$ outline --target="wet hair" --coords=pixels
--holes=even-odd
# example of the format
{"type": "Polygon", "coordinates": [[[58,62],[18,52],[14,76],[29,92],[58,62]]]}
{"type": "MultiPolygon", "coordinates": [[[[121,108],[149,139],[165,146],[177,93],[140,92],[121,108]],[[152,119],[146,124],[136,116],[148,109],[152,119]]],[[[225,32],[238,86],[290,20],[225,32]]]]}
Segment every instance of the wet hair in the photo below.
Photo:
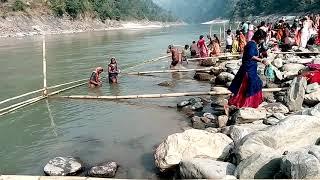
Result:
{"type": "Polygon", "coordinates": [[[204,38],[203,34],[202,36],[201,34],[199,38],[200,39],[204,38]]]}
{"type": "Polygon", "coordinates": [[[254,41],[259,42],[260,40],[264,40],[266,38],[267,34],[266,32],[260,29],[258,30],[254,33],[253,40],[256,40],[254,41]]]}
{"type": "Polygon", "coordinates": [[[173,45],[169,45],[168,48],[169,49],[171,50],[173,47],[173,45]]]}
{"type": "Polygon", "coordinates": [[[260,25],[263,26],[267,25],[266,24],[265,20],[264,22],[263,20],[260,25]]]}
{"type": "Polygon", "coordinates": [[[185,49],[189,49],[190,46],[189,45],[185,45],[185,49]]]}
{"type": "Polygon", "coordinates": [[[240,30],[236,30],[236,35],[240,35],[240,30]]]}
{"type": "Polygon", "coordinates": [[[195,41],[191,42],[194,44],[197,42],[195,41]]]}

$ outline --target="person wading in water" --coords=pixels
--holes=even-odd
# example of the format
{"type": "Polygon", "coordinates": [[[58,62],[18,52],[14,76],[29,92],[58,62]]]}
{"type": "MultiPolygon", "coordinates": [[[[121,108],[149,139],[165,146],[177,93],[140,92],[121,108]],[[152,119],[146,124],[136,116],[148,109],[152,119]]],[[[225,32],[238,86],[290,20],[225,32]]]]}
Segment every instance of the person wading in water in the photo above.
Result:
{"type": "Polygon", "coordinates": [[[174,47],[172,46],[174,45],[170,45],[169,44],[167,53],[171,53],[172,61],[170,67],[172,69],[174,69],[177,65],[180,61],[181,63],[181,55],[178,49],[174,47]]]}
{"type": "Polygon", "coordinates": [[[100,76],[103,71],[104,71],[102,67],[98,67],[94,70],[96,71],[93,71],[89,80],[89,83],[88,84],[90,88],[101,87],[102,85],[102,81],[101,83],[100,76]]]}
{"type": "Polygon", "coordinates": [[[117,63],[116,58],[112,57],[111,60],[110,64],[108,66],[108,77],[109,83],[118,83],[118,81],[117,77],[120,72],[120,69],[119,71],[117,63]]]}

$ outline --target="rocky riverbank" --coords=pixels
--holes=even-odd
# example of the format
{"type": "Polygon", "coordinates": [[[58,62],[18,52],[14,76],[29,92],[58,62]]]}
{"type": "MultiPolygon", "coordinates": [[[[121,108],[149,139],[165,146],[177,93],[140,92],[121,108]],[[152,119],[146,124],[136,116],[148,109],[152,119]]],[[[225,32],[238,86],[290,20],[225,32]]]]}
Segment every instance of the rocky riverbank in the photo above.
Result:
{"type": "MultiPolygon", "coordinates": [[[[313,70],[308,64],[320,64],[320,56],[309,51],[305,50],[307,54],[293,55],[278,55],[272,54],[268,59],[274,67],[274,80],[267,82],[265,74],[265,66],[259,64],[259,74],[264,83],[264,88],[286,88],[277,92],[264,92],[265,101],[258,109],[246,108],[232,110],[228,116],[225,112],[223,107],[229,96],[212,96],[211,99],[194,98],[178,103],[178,110],[190,117],[191,128],[185,132],[170,135],[158,146],[154,153],[155,165],[163,172],[175,172],[177,178],[198,179],[251,179],[258,178],[262,179],[285,178],[303,179],[308,178],[320,178],[320,143],[320,89],[318,83],[310,83],[310,79],[298,75],[313,70]]],[[[202,81],[206,81],[212,84],[212,90],[220,93],[228,92],[227,88],[240,67],[241,61],[237,60],[230,60],[220,63],[216,60],[208,59],[203,65],[217,67],[209,73],[196,73],[195,78],[202,81]]]]}
{"type": "Polygon", "coordinates": [[[47,14],[39,14],[29,15],[22,13],[0,18],[0,37],[18,37],[38,35],[44,34],[58,34],[75,33],[93,31],[117,30],[122,29],[127,29],[158,28],[185,24],[180,22],[172,23],[143,21],[125,21],[107,20],[103,22],[97,19],[87,18],[83,18],[75,20],[71,19],[67,17],[60,18],[53,15],[47,14]]]}

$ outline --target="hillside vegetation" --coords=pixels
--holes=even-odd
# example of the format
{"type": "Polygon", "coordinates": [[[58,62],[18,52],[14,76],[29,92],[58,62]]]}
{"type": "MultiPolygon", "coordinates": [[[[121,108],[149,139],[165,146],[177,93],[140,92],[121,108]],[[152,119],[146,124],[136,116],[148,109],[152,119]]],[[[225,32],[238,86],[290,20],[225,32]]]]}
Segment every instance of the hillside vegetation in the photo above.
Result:
{"type": "Polygon", "coordinates": [[[152,2],[152,0],[0,0],[0,4],[1,16],[4,17],[9,14],[13,14],[14,12],[27,13],[38,12],[36,11],[51,13],[59,17],[68,16],[74,19],[78,18],[87,17],[98,18],[104,21],[108,19],[113,20],[139,20],[162,21],[176,21],[177,19],[166,11],[161,8],[152,2]]]}

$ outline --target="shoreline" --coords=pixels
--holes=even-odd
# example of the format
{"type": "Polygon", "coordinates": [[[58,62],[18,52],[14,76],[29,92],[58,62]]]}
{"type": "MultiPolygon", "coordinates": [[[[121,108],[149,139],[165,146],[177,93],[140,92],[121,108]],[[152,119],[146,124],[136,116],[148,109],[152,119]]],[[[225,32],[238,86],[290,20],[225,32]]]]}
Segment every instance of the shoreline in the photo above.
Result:
{"type": "Polygon", "coordinates": [[[34,36],[46,34],[46,35],[69,34],[80,33],[84,32],[107,31],[119,30],[134,29],[154,29],[175,26],[187,25],[183,22],[162,22],[142,20],[125,21],[107,20],[103,22],[97,19],[84,19],[72,20],[66,17],[60,18],[50,15],[43,16],[39,15],[32,16],[32,17],[23,14],[19,15],[15,15],[0,19],[0,38],[34,36]]]}

